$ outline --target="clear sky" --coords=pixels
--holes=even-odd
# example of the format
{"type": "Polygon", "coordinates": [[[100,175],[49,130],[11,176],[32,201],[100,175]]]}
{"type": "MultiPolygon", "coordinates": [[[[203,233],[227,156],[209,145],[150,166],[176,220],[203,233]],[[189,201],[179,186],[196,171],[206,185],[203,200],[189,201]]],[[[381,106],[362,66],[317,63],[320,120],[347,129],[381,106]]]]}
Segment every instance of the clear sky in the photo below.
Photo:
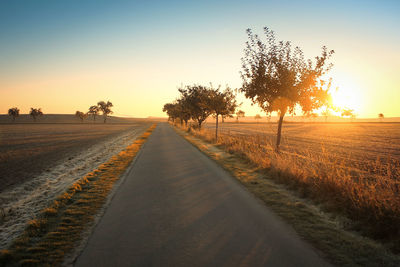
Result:
{"type": "MultiPolygon", "coordinates": [[[[322,44],[336,52],[332,60],[334,67],[330,74],[339,90],[335,95],[337,103],[355,109],[358,117],[377,117],[377,113],[384,113],[385,117],[400,116],[400,0],[362,1],[251,1],[108,1],[98,0],[88,1],[0,0],[0,113],[5,114],[10,107],[17,106],[26,114],[30,107],[41,107],[45,113],[73,113],[77,110],[85,111],[100,100],[109,100],[113,102],[115,115],[140,117],[163,116],[162,105],[177,98],[177,86],[196,83],[229,85],[233,88],[241,87],[240,72],[247,27],[262,35],[262,27],[267,26],[276,31],[278,40],[289,40],[303,49],[307,57],[313,58],[319,54],[322,44]]],[[[257,107],[251,107],[248,101],[240,97],[247,115],[262,114],[257,107]]]]}

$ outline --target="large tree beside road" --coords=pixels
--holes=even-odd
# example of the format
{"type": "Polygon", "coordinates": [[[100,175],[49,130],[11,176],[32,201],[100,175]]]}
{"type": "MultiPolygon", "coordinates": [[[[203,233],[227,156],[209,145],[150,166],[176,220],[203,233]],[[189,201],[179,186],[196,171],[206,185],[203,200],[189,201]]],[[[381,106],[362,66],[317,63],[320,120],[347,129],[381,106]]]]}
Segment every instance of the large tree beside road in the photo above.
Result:
{"type": "Polygon", "coordinates": [[[334,52],[333,50],[329,51],[323,45],[321,55],[316,57],[315,63],[310,59],[306,60],[302,50],[297,46],[293,49],[291,43],[282,41],[277,42],[273,31],[266,27],[264,30],[266,43],[256,34],[249,29],[247,31],[248,38],[242,63],[241,77],[243,82],[241,90],[254,104],[258,104],[261,109],[268,113],[277,112],[279,116],[276,144],[276,151],[279,151],[283,119],[286,114],[294,114],[297,106],[301,107],[303,113],[308,114],[326,104],[329,98],[329,91],[330,83],[323,79],[332,66],[328,61],[334,52]]]}

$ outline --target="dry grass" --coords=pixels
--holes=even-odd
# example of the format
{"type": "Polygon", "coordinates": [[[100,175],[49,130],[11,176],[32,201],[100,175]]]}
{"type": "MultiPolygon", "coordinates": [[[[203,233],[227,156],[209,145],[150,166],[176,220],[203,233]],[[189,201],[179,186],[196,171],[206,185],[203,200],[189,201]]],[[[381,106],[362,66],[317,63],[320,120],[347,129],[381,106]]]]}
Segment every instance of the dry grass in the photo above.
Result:
{"type": "Polygon", "coordinates": [[[152,125],[141,137],[136,140],[124,150],[75,183],[65,192],[56,199],[50,206],[46,208],[33,220],[29,222],[27,227],[21,236],[15,240],[8,250],[2,251],[0,258],[0,264],[11,266],[28,265],[57,266],[61,264],[66,253],[70,252],[81,238],[81,234],[93,221],[95,215],[105,202],[108,195],[114,184],[125,171],[136,155],[141,147],[156,126],[152,125]]]}
{"type": "MultiPolygon", "coordinates": [[[[214,135],[214,130],[210,128],[199,131],[191,131],[194,135],[216,144],[228,152],[239,155],[267,173],[275,180],[286,185],[297,192],[302,197],[308,198],[322,205],[324,210],[341,214],[353,221],[345,226],[349,229],[359,231],[368,236],[386,243],[389,248],[397,254],[400,250],[400,178],[399,174],[400,168],[399,160],[391,155],[386,154],[386,159],[378,156],[374,161],[368,153],[372,150],[383,149],[376,146],[376,138],[388,141],[391,137],[387,130],[379,136],[372,137],[371,130],[361,133],[348,128],[355,143],[355,158],[351,158],[351,152],[338,152],[346,149],[345,141],[338,141],[338,135],[325,146],[320,144],[321,151],[307,144],[319,143],[318,138],[308,134],[307,138],[298,135],[294,142],[296,147],[288,149],[287,143],[291,142],[286,140],[281,154],[274,153],[271,140],[251,129],[248,124],[243,126],[239,125],[224,126],[229,130],[222,131],[216,141],[214,135]],[[356,145],[361,142],[365,149],[365,157],[362,157],[362,150],[356,145]],[[329,150],[329,146],[335,147],[336,153],[329,150]],[[248,131],[242,129],[234,131],[236,129],[242,127],[248,131]],[[353,162],[361,162],[357,165],[353,162]]],[[[392,132],[400,130],[400,125],[396,124],[392,132]]],[[[339,125],[344,132],[348,134],[343,125],[339,125]]],[[[399,146],[399,143],[392,143],[392,147],[399,146]]],[[[337,131],[339,131],[338,125],[333,125],[337,131]]],[[[252,125],[253,130],[258,126],[252,125]]],[[[374,126],[380,128],[379,123],[374,126]]]]}

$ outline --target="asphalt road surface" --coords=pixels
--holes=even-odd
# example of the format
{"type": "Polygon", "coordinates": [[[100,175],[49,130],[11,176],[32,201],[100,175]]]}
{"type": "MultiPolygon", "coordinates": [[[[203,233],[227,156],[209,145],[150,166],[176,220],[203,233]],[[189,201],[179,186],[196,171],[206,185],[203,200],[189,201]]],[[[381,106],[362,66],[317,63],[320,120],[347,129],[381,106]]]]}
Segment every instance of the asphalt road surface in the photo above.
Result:
{"type": "Polygon", "coordinates": [[[286,224],[248,192],[229,174],[176,133],[167,123],[159,124],[143,148],[125,180],[120,186],[104,215],[93,232],[84,250],[77,260],[74,266],[252,266],[329,266],[310,245],[301,240],[291,227],[286,224]]]}

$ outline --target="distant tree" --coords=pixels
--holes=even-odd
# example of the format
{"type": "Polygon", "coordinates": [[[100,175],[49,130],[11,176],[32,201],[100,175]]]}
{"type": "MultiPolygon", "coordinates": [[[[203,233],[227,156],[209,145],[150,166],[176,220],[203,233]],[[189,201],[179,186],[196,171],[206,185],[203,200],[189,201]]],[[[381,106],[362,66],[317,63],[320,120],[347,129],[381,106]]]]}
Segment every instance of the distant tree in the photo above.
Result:
{"type": "Polygon", "coordinates": [[[245,112],[241,110],[238,110],[236,113],[236,122],[239,123],[239,118],[242,117],[244,118],[245,116],[245,112]]]}
{"type": "Polygon", "coordinates": [[[303,52],[299,47],[292,48],[291,43],[281,41],[277,43],[274,32],[267,28],[263,28],[268,42],[264,43],[255,33],[254,35],[250,29],[247,30],[248,40],[246,43],[245,54],[242,60],[242,70],[241,74],[243,82],[241,90],[247,98],[251,99],[253,103],[258,104],[266,113],[276,111],[279,116],[276,144],[276,151],[279,151],[283,119],[286,113],[294,113],[297,105],[301,107],[304,113],[309,113],[321,107],[327,103],[329,94],[328,91],[330,85],[321,79],[329,70],[333,66],[326,63],[335,51],[332,50],[328,52],[326,46],[322,47],[322,55],[316,57],[316,61],[315,65],[311,60],[305,60],[303,52]]]}
{"type": "Polygon", "coordinates": [[[31,108],[29,115],[30,113],[30,117],[31,115],[33,119],[36,123],[36,119],[38,116],[42,116],[43,115],[43,111],[42,113],[41,108],[35,109],[37,108],[31,108]]]}
{"type": "Polygon", "coordinates": [[[378,116],[378,117],[380,121],[381,122],[382,122],[384,118],[384,114],[383,113],[379,113],[378,116]]]}
{"type": "Polygon", "coordinates": [[[100,113],[100,109],[99,106],[95,105],[89,107],[89,111],[87,112],[88,114],[93,116],[93,120],[95,121],[96,120],[96,116],[100,113]]]}
{"type": "Polygon", "coordinates": [[[13,120],[14,123],[17,116],[18,118],[20,110],[16,107],[12,107],[14,108],[10,108],[8,111],[8,115],[11,116],[12,116],[13,120]]]}
{"type": "Polygon", "coordinates": [[[310,121],[314,121],[318,116],[318,114],[314,112],[310,112],[312,113],[307,113],[306,115],[309,119],[310,121]]]}
{"type": "Polygon", "coordinates": [[[322,114],[320,115],[324,116],[325,120],[326,123],[328,120],[328,116],[329,118],[330,113],[328,109],[326,109],[320,113],[322,114]]]}
{"type": "Polygon", "coordinates": [[[113,113],[113,110],[112,112],[111,107],[113,107],[113,104],[109,101],[105,102],[103,101],[99,101],[97,104],[99,108],[102,113],[104,121],[102,122],[106,123],[107,117],[108,115],[113,113]]]}
{"type": "Polygon", "coordinates": [[[236,101],[235,96],[232,90],[228,88],[227,88],[222,92],[219,91],[219,88],[215,89],[210,88],[208,106],[211,111],[211,114],[214,114],[216,118],[215,137],[217,142],[218,138],[218,119],[220,115],[223,116],[231,116],[234,112],[238,105],[236,101]]]}
{"type": "Polygon", "coordinates": [[[181,94],[181,99],[184,99],[187,108],[189,112],[192,119],[197,122],[199,130],[201,129],[202,123],[211,115],[212,111],[209,104],[211,88],[206,86],[200,85],[193,85],[191,86],[187,86],[178,89],[181,94]]]}
{"type": "Polygon", "coordinates": [[[343,117],[349,117],[353,116],[353,114],[354,110],[346,108],[342,110],[341,115],[343,117]]]}
{"type": "Polygon", "coordinates": [[[258,114],[256,114],[254,118],[257,122],[258,124],[259,122],[259,121],[261,118],[262,117],[258,114]]]}
{"type": "Polygon", "coordinates": [[[79,118],[81,121],[82,123],[83,121],[87,116],[87,114],[83,112],[79,111],[76,111],[75,116],[79,118]]]}
{"type": "Polygon", "coordinates": [[[272,115],[269,111],[269,113],[267,113],[267,120],[269,124],[271,121],[272,115]]]}

